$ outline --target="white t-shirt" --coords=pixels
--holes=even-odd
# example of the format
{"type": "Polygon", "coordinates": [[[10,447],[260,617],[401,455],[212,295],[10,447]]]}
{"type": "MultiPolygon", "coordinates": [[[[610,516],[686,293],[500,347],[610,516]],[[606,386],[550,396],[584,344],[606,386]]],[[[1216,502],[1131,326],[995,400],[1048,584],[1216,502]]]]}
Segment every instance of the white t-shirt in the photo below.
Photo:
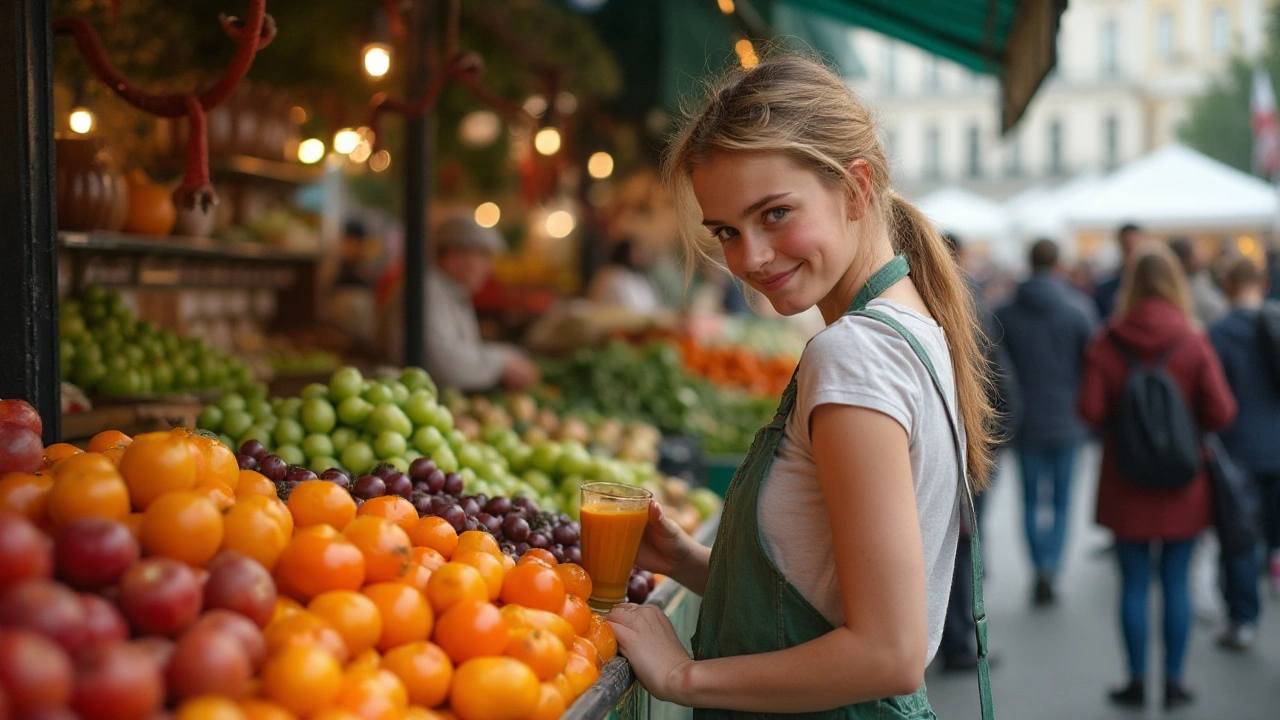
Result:
{"type": "MultiPolygon", "coordinates": [[[[905,339],[889,326],[871,318],[845,316],[812,338],[799,361],[797,400],[770,471],[760,492],[758,515],[767,551],[780,571],[823,616],[836,627],[845,621],[835,563],[831,527],[813,456],[809,429],[812,410],[823,403],[871,408],[895,419],[906,429],[923,547],[929,630],[928,661],[932,660],[940,643],[951,585],[959,528],[960,489],[956,454],[946,411],[928,373],[905,339]]],[[[956,408],[954,376],[943,330],[931,319],[891,300],[877,299],[867,305],[894,318],[914,334],[926,350],[942,382],[951,408],[956,408]]]]}

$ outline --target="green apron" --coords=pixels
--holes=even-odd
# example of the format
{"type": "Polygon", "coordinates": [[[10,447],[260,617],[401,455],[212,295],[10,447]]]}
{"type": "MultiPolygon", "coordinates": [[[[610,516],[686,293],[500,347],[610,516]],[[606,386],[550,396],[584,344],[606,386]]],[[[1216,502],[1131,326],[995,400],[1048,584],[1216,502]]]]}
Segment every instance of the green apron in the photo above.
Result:
{"type": "MultiPolygon", "coordinates": [[[[722,516],[710,557],[708,577],[693,645],[696,660],[770,652],[799,645],[831,632],[834,628],[775,567],[764,546],[757,515],[759,493],[784,433],[785,424],[795,405],[796,381],[794,374],[772,421],[757,433],[748,453],[727,490],[722,516]]],[[[945,406],[947,398],[928,355],[915,337],[896,320],[878,311],[865,309],[867,303],[910,273],[906,259],[899,255],[871,276],[854,299],[847,314],[870,317],[889,325],[906,339],[929,372],[945,406]]],[[[777,717],[843,718],[850,720],[936,719],[923,686],[910,695],[874,700],[819,713],[781,714],[777,717]]],[[[987,653],[987,629],[983,606],[981,554],[976,522],[971,522],[972,536],[974,617],[976,622],[979,685],[983,720],[993,720],[987,653]]],[[[964,449],[956,419],[947,407],[960,473],[957,481],[965,490],[964,512],[973,519],[972,498],[964,478],[964,449]]],[[[769,715],[695,708],[695,718],[764,717],[769,715]]]]}

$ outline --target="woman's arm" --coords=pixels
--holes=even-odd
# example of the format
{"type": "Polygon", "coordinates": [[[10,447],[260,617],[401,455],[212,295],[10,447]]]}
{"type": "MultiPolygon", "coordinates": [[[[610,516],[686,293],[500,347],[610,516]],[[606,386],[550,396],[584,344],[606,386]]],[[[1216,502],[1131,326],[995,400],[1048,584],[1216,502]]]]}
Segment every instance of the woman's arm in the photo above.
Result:
{"type": "Polygon", "coordinates": [[[684,705],[753,712],[800,712],[825,710],[859,702],[914,692],[922,684],[928,641],[924,562],[906,431],[897,421],[877,411],[845,405],[821,405],[812,413],[811,432],[815,463],[829,513],[846,622],[835,630],[807,643],[779,651],[701,661],[689,661],[662,613],[655,609],[626,607],[609,614],[621,647],[646,688],[657,697],[684,705]]]}
{"type": "Polygon", "coordinates": [[[704,594],[708,569],[710,549],[695,540],[672,520],[665,516],[661,504],[651,500],[649,508],[649,520],[637,554],[636,564],[649,571],[666,575],[699,595],[704,594]]]}

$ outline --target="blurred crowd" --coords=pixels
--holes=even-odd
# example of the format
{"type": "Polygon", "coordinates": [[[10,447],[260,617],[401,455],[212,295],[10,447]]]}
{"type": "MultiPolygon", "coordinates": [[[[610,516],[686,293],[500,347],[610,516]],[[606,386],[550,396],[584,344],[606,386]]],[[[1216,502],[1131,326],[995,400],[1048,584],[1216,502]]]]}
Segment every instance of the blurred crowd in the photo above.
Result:
{"type": "MultiPolygon", "coordinates": [[[[1188,704],[1195,698],[1182,677],[1193,614],[1193,567],[1204,563],[1227,611],[1218,645],[1225,651],[1247,652],[1256,641],[1263,588],[1280,598],[1280,347],[1279,256],[1269,255],[1266,266],[1229,249],[1211,260],[1189,239],[1153,240],[1135,225],[1125,225],[1115,234],[1122,262],[1116,273],[1100,278],[1064,268],[1056,243],[1041,239],[1029,248],[1030,275],[988,311],[989,294],[975,281],[974,294],[988,339],[1007,458],[1017,461],[1024,499],[1023,525],[1035,579],[1028,601],[1050,609],[1056,601],[1065,548],[1076,457],[1083,442],[1095,437],[1103,446],[1094,519],[1114,534],[1113,554],[1120,575],[1119,622],[1130,677],[1108,694],[1116,705],[1138,708],[1146,704],[1148,590],[1157,579],[1162,602],[1163,702],[1168,709],[1188,704]]],[[[960,611],[949,620],[941,656],[950,670],[976,667],[970,632],[960,611]]],[[[968,608],[963,582],[953,589],[953,606],[968,608]]],[[[968,578],[968,569],[957,567],[957,578],[968,578]]]]}

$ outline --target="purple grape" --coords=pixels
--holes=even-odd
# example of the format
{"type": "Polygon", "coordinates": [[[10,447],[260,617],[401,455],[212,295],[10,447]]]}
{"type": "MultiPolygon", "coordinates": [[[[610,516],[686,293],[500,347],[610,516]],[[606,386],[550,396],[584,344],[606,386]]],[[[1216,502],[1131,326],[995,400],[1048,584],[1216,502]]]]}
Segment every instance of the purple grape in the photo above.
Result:
{"type": "Polygon", "coordinates": [[[515,551],[518,556],[523,556],[532,547],[526,542],[517,542],[514,546],[515,551]]]}
{"type": "Polygon", "coordinates": [[[365,475],[358,478],[350,490],[355,497],[365,500],[372,499],[386,495],[386,485],[382,478],[375,475],[365,475]]]}
{"type": "Polygon", "coordinates": [[[451,500],[443,496],[436,495],[431,498],[431,514],[438,516],[442,515],[443,511],[454,504],[451,500]]]}
{"type": "Polygon", "coordinates": [[[505,516],[512,508],[512,504],[510,499],[502,496],[490,499],[483,507],[484,511],[492,515],[501,516],[505,516]]]}
{"type": "Polygon", "coordinates": [[[253,439],[248,439],[240,446],[240,454],[247,455],[260,462],[268,453],[266,448],[259,440],[253,439]]]}
{"type": "Polygon", "coordinates": [[[628,582],[627,591],[627,600],[634,603],[645,603],[650,591],[649,585],[642,578],[637,575],[633,575],[628,582]]]}
{"type": "Polygon", "coordinates": [[[421,481],[426,479],[437,467],[434,461],[427,457],[419,457],[410,464],[409,471],[409,476],[416,481],[421,481]]]}
{"type": "Polygon", "coordinates": [[[384,482],[387,494],[393,494],[408,499],[411,495],[413,491],[413,484],[409,477],[403,473],[398,472],[394,472],[384,478],[384,482]]]}
{"type": "Polygon", "coordinates": [[[501,518],[492,515],[486,512],[481,512],[476,514],[476,519],[482,523],[488,530],[492,534],[498,538],[504,537],[502,526],[503,523],[501,518]]]}
{"type": "Polygon", "coordinates": [[[314,472],[309,469],[298,466],[293,466],[286,475],[286,480],[298,483],[311,480],[316,480],[319,476],[314,472]]]}
{"type": "Polygon", "coordinates": [[[576,545],[565,547],[565,562],[577,564],[581,564],[582,560],[582,556],[580,547],[576,545]]]}
{"type": "Polygon", "coordinates": [[[558,562],[562,563],[565,562],[565,549],[563,545],[555,544],[549,549],[558,562]]]}
{"type": "Polygon", "coordinates": [[[476,531],[481,530],[484,526],[476,520],[474,516],[467,516],[464,522],[465,531],[476,531]]]}
{"type": "Polygon", "coordinates": [[[578,529],[571,523],[561,524],[556,526],[553,531],[553,538],[556,543],[567,546],[575,544],[579,541],[580,534],[578,529]]]}
{"type": "Polygon", "coordinates": [[[535,501],[525,496],[518,496],[514,501],[516,506],[531,514],[535,514],[541,511],[535,501]]]}
{"type": "Polygon", "coordinates": [[[502,528],[504,536],[514,542],[519,543],[527,541],[530,536],[530,528],[528,522],[522,517],[511,515],[507,515],[503,521],[502,528]]]}
{"type": "Polygon", "coordinates": [[[543,549],[549,549],[552,544],[546,535],[539,533],[531,533],[528,537],[527,541],[531,547],[543,549]]]}
{"type": "Polygon", "coordinates": [[[266,477],[274,482],[279,482],[284,480],[289,471],[288,464],[282,459],[274,455],[267,455],[259,461],[261,467],[260,472],[266,477]]]}
{"type": "Polygon", "coordinates": [[[571,517],[564,513],[560,513],[556,519],[557,524],[564,525],[569,524],[573,522],[571,517]]]}
{"type": "Polygon", "coordinates": [[[638,569],[635,574],[644,580],[647,586],[650,591],[655,587],[655,579],[653,573],[647,570],[638,569]]]}
{"type": "Polygon", "coordinates": [[[320,478],[333,483],[345,489],[350,487],[350,479],[346,473],[337,468],[330,468],[321,473],[320,478]]]}
{"type": "Polygon", "coordinates": [[[500,544],[500,549],[504,554],[511,555],[516,555],[516,547],[513,543],[506,541],[501,541],[500,544]]]}
{"type": "Polygon", "coordinates": [[[428,493],[421,491],[415,491],[411,496],[410,500],[418,514],[421,517],[429,516],[431,513],[431,506],[432,496],[428,493]]]}
{"type": "Polygon", "coordinates": [[[443,492],[449,495],[457,497],[463,492],[464,484],[462,476],[457,473],[448,473],[445,477],[443,488],[443,492]]]}
{"type": "Polygon", "coordinates": [[[473,497],[466,497],[461,500],[460,505],[468,515],[474,515],[480,512],[481,508],[481,504],[473,497]]]}
{"type": "Polygon", "coordinates": [[[374,469],[371,474],[372,474],[384,479],[394,472],[399,472],[397,468],[389,463],[379,463],[374,469]]]}
{"type": "Polygon", "coordinates": [[[437,468],[428,474],[425,479],[427,491],[436,494],[442,492],[446,483],[446,474],[437,468]]]}
{"type": "Polygon", "coordinates": [[[243,453],[237,453],[237,459],[238,465],[241,470],[250,470],[257,471],[260,466],[258,460],[251,456],[243,453]]]}
{"type": "Polygon", "coordinates": [[[439,516],[451,525],[455,531],[460,533],[466,531],[466,516],[460,507],[454,504],[443,510],[439,516]]]}

